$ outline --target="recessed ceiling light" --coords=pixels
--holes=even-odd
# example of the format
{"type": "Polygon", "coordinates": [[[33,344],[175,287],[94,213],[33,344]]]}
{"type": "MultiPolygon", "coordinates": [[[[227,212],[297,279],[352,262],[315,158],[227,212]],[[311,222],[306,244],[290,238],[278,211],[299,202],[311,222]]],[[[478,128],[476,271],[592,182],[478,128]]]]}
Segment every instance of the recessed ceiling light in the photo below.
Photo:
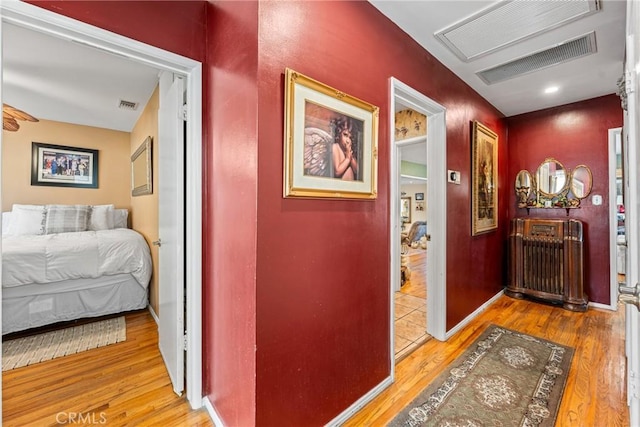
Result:
{"type": "Polygon", "coordinates": [[[545,94],[549,94],[557,92],[560,89],[556,86],[553,86],[546,88],[544,91],[545,94]]]}

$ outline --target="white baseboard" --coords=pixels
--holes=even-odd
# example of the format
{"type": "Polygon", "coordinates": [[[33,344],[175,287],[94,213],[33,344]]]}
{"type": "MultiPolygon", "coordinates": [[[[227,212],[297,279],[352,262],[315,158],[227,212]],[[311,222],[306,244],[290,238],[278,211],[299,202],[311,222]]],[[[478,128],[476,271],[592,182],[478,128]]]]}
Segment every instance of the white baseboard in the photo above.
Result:
{"type": "Polygon", "coordinates": [[[483,311],[485,310],[499,298],[504,294],[504,290],[502,290],[493,297],[478,308],[459,323],[449,331],[448,331],[446,335],[446,339],[448,339],[455,334],[465,327],[477,316],[483,311]]]}
{"type": "Polygon", "coordinates": [[[348,408],[332,420],[325,425],[331,427],[341,425],[363,407],[372,400],[385,389],[393,383],[393,379],[390,375],[366,394],[364,395],[348,408]]]}
{"type": "Polygon", "coordinates": [[[593,302],[589,302],[588,306],[595,308],[603,309],[613,311],[617,311],[617,305],[609,305],[598,303],[593,302]]]}
{"type": "Polygon", "coordinates": [[[150,313],[158,326],[159,326],[159,318],[153,309],[151,305],[148,305],[147,307],[150,313]]]}
{"type": "Polygon", "coordinates": [[[224,427],[224,425],[220,417],[208,398],[206,395],[203,399],[204,405],[203,405],[211,419],[216,427],[224,427]]]}

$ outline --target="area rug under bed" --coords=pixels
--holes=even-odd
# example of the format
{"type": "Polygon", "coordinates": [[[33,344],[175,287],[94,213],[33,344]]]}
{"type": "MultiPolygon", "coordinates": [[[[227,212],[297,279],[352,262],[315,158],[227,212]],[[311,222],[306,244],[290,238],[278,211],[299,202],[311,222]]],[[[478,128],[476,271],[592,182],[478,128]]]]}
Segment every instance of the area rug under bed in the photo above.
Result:
{"type": "Polygon", "coordinates": [[[126,340],[126,324],[124,316],[98,321],[81,325],[25,337],[8,340],[2,343],[2,371],[7,371],[13,369],[38,363],[60,357],[77,353],[91,349],[105,346],[126,340]]]}

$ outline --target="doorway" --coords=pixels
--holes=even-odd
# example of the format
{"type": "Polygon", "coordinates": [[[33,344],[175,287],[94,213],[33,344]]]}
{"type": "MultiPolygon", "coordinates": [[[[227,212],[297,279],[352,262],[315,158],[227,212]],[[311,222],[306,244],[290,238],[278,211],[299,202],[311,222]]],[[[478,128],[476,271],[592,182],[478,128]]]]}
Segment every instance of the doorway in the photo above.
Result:
{"type": "Polygon", "coordinates": [[[403,222],[401,212],[401,188],[402,144],[409,145],[422,143],[426,169],[423,179],[429,184],[422,200],[415,200],[415,193],[412,202],[423,201],[426,215],[425,250],[428,255],[424,269],[426,284],[426,334],[443,341],[446,339],[446,139],[445,108],[397,79],[391,77],[390,82],[391,101],[389,121],[391,146],[390,161],[390,252],[390,314],[391,371],[393,377],[395,366],[395,295],[401,288],[402,279],[401,268],[401,230],[403,222]],[[417,137],[413,141],[406,137],[401,144],[397,144],[395,126],[396,112],[405,109],[409,109],[426,116],[426,135],[417,137]]]}
{"type": "Polygon", "coordinates": [[[612,310],[617,310],[618,306],[618,284],[626,282],[626,255],[627,249],[625,219],[625,204],[623,188],[623,181],[624,177],[622,147],[622,128],[616,128],[608,130],[609,166],[609,193],[610,225],[610,305],[608,308],[612,310]]]}
{"type": "MultiPolygon", "coordinates": [[[[102,51],[121,56],[153,68],[171,72],[184,78],[188,102],[186,108],[187,121],[186,142],[184,149],[186,166],[185,177],[185,233],[184,252],[189,255],[189,263],[185,264],[186,298],[187,315],[185,320],[187,335],[176,339],[182,350],[182,343],[186,341],[186,358],[187,398],[193,408],[202,407],[201,278],[201,224],[202,170],[201,161],[202,139],[202,78],[201,63],[106,31],[22,2],[5,2],[0,5],[1,18],[2,23],[9,23],[54,37],[59,37],[96,48],[102,51]]],[[[180,259],[176,261],[183,264],[185,259],[180,259]]],[[[0,135],[0,147],[2,142],[0,135]]]]}

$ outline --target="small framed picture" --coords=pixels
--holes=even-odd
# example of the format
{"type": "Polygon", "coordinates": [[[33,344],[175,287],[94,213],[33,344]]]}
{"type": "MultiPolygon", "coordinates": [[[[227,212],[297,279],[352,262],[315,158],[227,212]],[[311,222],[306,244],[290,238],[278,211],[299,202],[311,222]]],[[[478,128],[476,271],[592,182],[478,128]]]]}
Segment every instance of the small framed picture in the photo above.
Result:
{"type": "Polygon", "coordinates": [[[418,201],[423,201],[424,199],[424,193],[415,193],[415,200],[418,201]]]}
{"type": "Polygon", "coordinates": [[[31,185],[88,188],[98,188],[98,150],[89,149],[32,142],[32,152],[31,185]]]}

